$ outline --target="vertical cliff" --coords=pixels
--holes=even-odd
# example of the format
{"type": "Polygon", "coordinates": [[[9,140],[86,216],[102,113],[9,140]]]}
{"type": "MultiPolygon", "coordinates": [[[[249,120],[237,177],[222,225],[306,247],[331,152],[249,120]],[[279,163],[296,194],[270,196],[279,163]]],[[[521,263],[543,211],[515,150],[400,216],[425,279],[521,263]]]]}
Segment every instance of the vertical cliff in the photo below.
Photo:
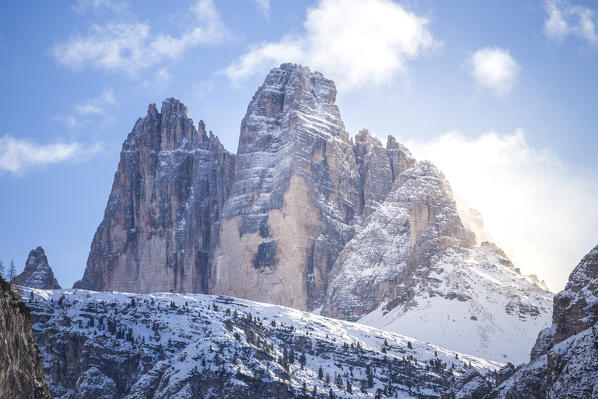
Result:
{"type": "Polygon", "coordinates": [[[206,292],[211,252],[218,233],[220,212],[227,197],[234,168],[234,155],[228,153],[212,133],[207,134],[202,120],[196,127],[188,115],[186,106],[172,97],[163,102],[159,113],[154,104],[150,105],[146,117],[138,119],[123,145],[119,163],[103,219],[94,236],[84,276],[75,286],[95,290],[110,289],[129,292],[175,291],[180,292],[206,292]]]}
{"type": "Polygon", "coordinates": [[[9,284],[0,276],[0,399],[28,398],[39,399],[48,399],[52,397],[45,383],[44,372],[40,355],[31,326],[29,311],[20,299],[12,290],[9,284]]]}
{"type": "Polygon", "coordinates": [[[327,284],[328,274],[339,252],[353,234],[352,222],[360,208],[359,181],[352,144],[335,103],[336,91],[334,83],[308,68],[292,64],[284,64],[271,71],[250,102],[246,115],[242,121],[235,174],[230,196],[222,211],[220,242],[215,251],[210,292],[291,306],[301,309],[312,309],[322,303],[327,284]]]}

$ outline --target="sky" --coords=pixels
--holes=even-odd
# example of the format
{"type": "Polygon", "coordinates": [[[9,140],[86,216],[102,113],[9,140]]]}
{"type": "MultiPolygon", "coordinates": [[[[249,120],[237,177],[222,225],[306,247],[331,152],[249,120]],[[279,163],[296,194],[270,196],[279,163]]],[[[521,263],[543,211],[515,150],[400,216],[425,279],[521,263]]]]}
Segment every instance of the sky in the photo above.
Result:
{"type": "Polygon", "coordinates": [[[148,104],[173,96],[185,102],[194,121],[203,120],[231,152],[236,152],[240,123],[251,97],[269,70],[283,62],[298,62],[320,72],[337,83],[337,101],[347,130],[353,135],[363,127],[382,139],[391,134],[407,145],[418,159],[429,159],[443,171],[457,196],[484,216],[486,230],[526,273],[536,273],[554,292],[563,288],[572,269],[598,241],[598,111],[598,13],[598,1],[537,0],[443,1],[340,0],[298,1],[254,0],[222,1],[212,0],[164,1],[63,0],[49,3],[5,2],[0,6],[0,222],[0,261],[14,261],[20,272],[30,249],[42,245],[62,287],[69,287],[82,276],[93,235],[101,220],[119,158],[120,146],[137,118],[145,114],[148,104]]]}

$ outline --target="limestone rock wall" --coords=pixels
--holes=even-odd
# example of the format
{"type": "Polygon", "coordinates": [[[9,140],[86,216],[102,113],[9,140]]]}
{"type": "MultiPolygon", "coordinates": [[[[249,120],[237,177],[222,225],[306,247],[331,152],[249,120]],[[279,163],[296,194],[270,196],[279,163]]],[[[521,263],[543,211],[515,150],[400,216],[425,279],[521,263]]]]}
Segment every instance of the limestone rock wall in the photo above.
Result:
{"type": "Polygon", "coordinates": [[[322,302],[327,283],[328,274],[339,252],[353,234],[352,222],[360,208],[359,181],[351,142],[341,120],[338,108],[335,104],[336,90],[333,82],[307,68],[291,64],[284,64],[272,70],[254,96],[242,121],[235,176],[230,196],[222,212],[220,243],[215,252],[210,292],[236,296],[291,306],[301,309],[312,309],[322,302]]]}
{"type": "Polygon", "coordinates": [[[210,258],[219,230],[219,215],[228,194],[234,169],[234,155],[228,153],[212,133],[207,134],[202,120],[196,128],[184,105],[173,97],[163,101],[160,113],[154,104],[150,105],[146,117],[138,119],[123,145],[119,164],[103,219],[94,237],[83,279],[74,286],[97,290],[109,289],[130,292],[174,291],[179,292],[207,292],[210,258]]]}

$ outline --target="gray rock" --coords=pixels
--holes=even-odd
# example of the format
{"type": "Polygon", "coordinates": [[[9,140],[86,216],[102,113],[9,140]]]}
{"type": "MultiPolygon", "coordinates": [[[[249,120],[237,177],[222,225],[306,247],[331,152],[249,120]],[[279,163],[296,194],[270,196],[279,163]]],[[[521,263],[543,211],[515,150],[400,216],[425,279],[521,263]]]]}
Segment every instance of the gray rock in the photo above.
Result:
{"type": "Polygon", "coordinates": [[[532,398],[543,399],[598,399],[598,245],[586,255],[570,275],[566,288],[555,296],[554,301],[553,325],[540,333],[531,354],[531,361],[518,369],[514,375],[496,387],[488,399],[532,398]]]}
{"type": "Polygon", "coordinates": [[[30,252],[23,272],[15,277],[12,281],[12,284],[34,288],[45,289],[59,289],[61,288],[54,276],[53,270],[49,265],[45,252],[42,247],[38,247],[30,252]]]}
{"type": "Polygon", "coordinates": [[[160,113],[154,104],[150,105],[146,117],[138,119],[123,145],[119,164],[103,219],[93,239],[85,273],[82,280],[76,283],[76,287],[97,290],[109,289],[130,292],[174,291],[179,292],[207,292],[212,250],[218,238],[220,212],[227,197],[234,168],[234,156],[226,151],[216,136],[207,133],[202,120],[196,127],[187,114],[187,108],[178,100],[170,98],[163,102],[160,113]]]}
{"type": "Polygon", "coordinates": [[[360,209],[360,183],[351,141],[335,104],[336,91],[334,83],[308,68],[293,64],[284,64],[270,72],[250,103],[241,126],[236,168],[230,196],[223,209],[219,244],[215,251],[210,284],[210,292],[291,306],[301,309],[314,309],[322,303],[328,282],[328,274],[339,252],[353,234],[352,222],[360,209]],[[269,258],[268,262],[261,262],[265,254],[269,258]],[[256,259],[261,266],[255,267],[256,259]]]}
{"type": "Polygon", "coordinates": [[[16,294],[12,290],[10,285],[0,275],[0,399],[26,398],[37,399],[50,399],[52,396],[45,382],[43,365],[32,328],[32,322],[29,316],[29,310],[16,294]]]}

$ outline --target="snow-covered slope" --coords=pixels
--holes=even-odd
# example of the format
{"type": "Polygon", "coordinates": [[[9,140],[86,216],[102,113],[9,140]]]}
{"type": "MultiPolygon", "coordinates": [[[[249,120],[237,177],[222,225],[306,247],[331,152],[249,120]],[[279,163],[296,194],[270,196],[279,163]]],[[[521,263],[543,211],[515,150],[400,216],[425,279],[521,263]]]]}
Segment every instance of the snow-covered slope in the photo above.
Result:
{"type": "Polygon", "coordinates": [[[401,335],[354,323],[332,319],[288,308],[225,297],[184,294],[132,294],[75,290],[41,290],[24,288],[23,296],[29,303],[49,385],[56,398],[122,398],[311,397],[315,387],[318,397],[328,397],[331,390],[336,397],[373,397],[379,392],[402,398],[435,398],[453,392],[459,397],[471,397],[471,381],[476,381],[475,388],[490,391],[493,373],[502,364],[448,350],[401,335]]]}
{"type": "Polygon", "coordinates": [[[510,361],[518,364],[527,360],[527,353],[540,330],[549,325],[552,295],[531,278],[523,276],[500,249],[488,241],[478,244],[474,233],[462,223],[449,184],[433,165],[426,161],[418,162],[400,174],[387,198],[365,221],[363,227],[345,247],[336,260],[327,294],[327,302],[321,313],[348,319],[387,330],[399,332],[452,349],[499,361],[510,361]]]}

